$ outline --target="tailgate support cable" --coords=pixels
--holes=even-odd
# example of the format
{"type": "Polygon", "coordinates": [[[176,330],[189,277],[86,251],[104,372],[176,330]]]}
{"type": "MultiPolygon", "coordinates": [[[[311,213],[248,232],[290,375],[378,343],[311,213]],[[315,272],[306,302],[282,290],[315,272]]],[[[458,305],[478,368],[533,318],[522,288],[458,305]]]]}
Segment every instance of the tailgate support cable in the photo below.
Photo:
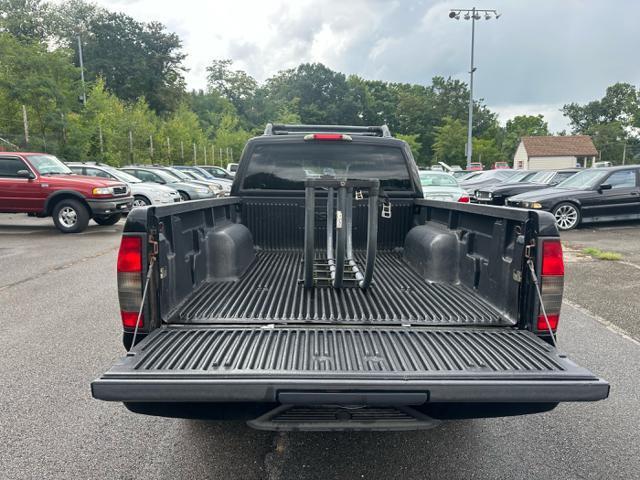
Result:
{"type": "Polygon", "coordinates": [[[542,297],[539,283],[535,271],[532,259],[528,258],[527,262],[536,291],[547,328],[550,334],[553,344],[556,349],[558,348],[556,340],[555,335],[550,325],[542,297]]]}
{"type": "Polygon", "coordinates": [[[138,330],[144,307],[147,294],[148,288],[150,282],[154,264],[156,260],[156,256],[152,254],[149,265],[142,297],[141,303],[136,322],[133,336],[131,344],[129,351],[135,346],[138,330]]]}

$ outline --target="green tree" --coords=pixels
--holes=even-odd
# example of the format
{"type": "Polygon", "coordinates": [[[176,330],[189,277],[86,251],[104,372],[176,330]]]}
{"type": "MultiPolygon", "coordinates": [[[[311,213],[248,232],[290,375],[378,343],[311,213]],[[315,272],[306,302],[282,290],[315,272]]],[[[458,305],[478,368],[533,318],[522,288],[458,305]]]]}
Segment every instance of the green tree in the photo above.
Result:
{"type": "Polygon", "coordinates": [[[605,95],[602,99],[593,101],[583,105],[572,103],[565,105],[562,109],[563,114],[569,119],[573,133],[585,133],[591,128],[599,124],[618,122],[624,127],[630,126],[637,122],[640,109],[640,94],[634,85],[626,83],[617,83],[607,88],[605,95]]]}
{"type": "Polygon", "coordinates": [[[415,159],[419,158],[419,154],[422,146],[418,140],[418,134],[407,135],[401,134],[397,134],[396,137],[401,140],[405,141],[409,146],[415,159]]]}
{"type": "Polygon", "coordinates": [[[227,151],[230,153],[228,157],[230,161],[237,161],[247,141],[251,136],[249,132],[241,128],[238,117],[230,115],[225,115],[222,120],[220,126],[215,133],[214,143],[217,149],[222,149],[224,158],[222,164],[226,164],[227,155],[227,151]]]}
{"type": "Polygon", "coordinates": [[[473,137],[473,143],[472,162],[481,162],[486,170],[492,168],[493,164],[498,161],[508,161],[501,152],[493,139],[487,139],[477,138],[473,137]]]}
{"type": "Polygon", "coordinates": [[[438,160],[453,165],[457,165],[465,162],[465,148],[467,137],[467,130],[462,121],[454,119],[451,117],[445,117],[441,126],[435,127],[435,141],[433,145],[433,150],[438,160]]]}
{"type": "Polygon", "coordinates": [[[31,146],[46,149],[56,148],[50,142],[64,143],[64,126],[66,114],[80,107],[77,100],[80,92],[78,82],[80,72],[72,65],[70,51],[63,49],[49,50],[45,44],[29,41],[19,41],[17,37],[3,32],[0,36],[0,96],[3,100],[0,109],[6,125],[14,131],[22,131],[22,104],[26,107],[31,135],[31,146]],[[49,137],[50,145],[46,144],[49,137]]]}
{"type": "Polygon", "coordinates": [[[126,107],[119,99],[105,89],[103,79],[98,79],[94,86],[88,91],[86,108],[80,113],[69,114],[67,127],[68,133],[68,141],[64,148],[59,153],[69,160],[82,161],[89,160],[105,162],[115,166],[123,165],[128,163],[128,131],[123,123],[126,107]]]}
{"type": "Polygon", "coordinates": [[[77,35],[81,36],[86,77],[90,80],[100,77],[104,79],[106,87],[121,99],[134,102],[143,95],[148,101],[151,108],[158,113],[172,112],[182,100],[184,88],[182,43],[179,37],[174,33],[166,32],[164,26],[159,22],[142,23],[122,13],[114,13],[78,0],[65,3],[55,9],[56,38],[59,42],[75,51],[76,64],[78,64],[77,35]]]}
{"type": "MultiPolygon", "coordinates": [[[[178,108],[163,124],[160,129],[157,141],[158,147],[162,153],[160,154],[163,161],[168,164],[184,164],[193,162],[193,146],[195,143],[197,152],[196,159],[198,162],[204,158],[203,148],[210,148],[208,139],[203,130],[198,116],[192,111],[186,103],[182,103],[178,108]]],[[[217,157],[218,152],[214,153],[217,157]]]]}
{"type": "Polygon", "coordinates": [[[502,152],[505,159],[512,159],[522,136],[542,136],[550,134],[547,123],[544,119],[543,115],[520,115],[511,119],[506,122],[504,137],[502,144],[502,152]]]}
{"type": "Polygon", "coordinates": [[[39,0],[0,0],[0,32],[8,33],[20,40],[34,41],[39,42],[45,41],[51,33],[51,17],[49,5],[39,0]]]}

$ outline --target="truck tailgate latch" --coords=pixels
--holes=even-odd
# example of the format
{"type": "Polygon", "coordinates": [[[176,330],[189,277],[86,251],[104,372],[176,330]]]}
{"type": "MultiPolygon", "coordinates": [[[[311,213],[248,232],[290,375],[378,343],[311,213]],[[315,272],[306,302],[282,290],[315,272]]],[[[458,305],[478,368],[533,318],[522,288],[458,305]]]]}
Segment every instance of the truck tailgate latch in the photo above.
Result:
{"type": "Polygon", "coordinates": [[[387,218],[387,219],[391,218],[391,204],[387,198],[383,202],[382,206],[381,217],[383,218],[387,218]]]}

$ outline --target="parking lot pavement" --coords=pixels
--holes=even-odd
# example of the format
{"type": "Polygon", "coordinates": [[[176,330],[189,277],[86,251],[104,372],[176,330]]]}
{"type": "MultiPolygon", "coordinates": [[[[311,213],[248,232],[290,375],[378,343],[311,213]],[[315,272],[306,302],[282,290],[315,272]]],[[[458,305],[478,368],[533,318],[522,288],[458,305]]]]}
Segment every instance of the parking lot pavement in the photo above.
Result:
{"type": "MultiPolygon", "coordinates": [[[[89,243],[81,236],[65,236],[52,231],[28,234],[13,243],[29,253],[30,270],[41,274],[24,276],[24,264],[14,259],[7,263],[1,257],[3,281],[15,277],[24,279],[0,290],[0,341],[4,357],[0,365],[0,439],[0,479],[44,478],[53,479],[97,478],[238,479],[313,479],[317,478],[414,479],[438,478],[549,479],[637,478],[640,471],[639,443],[640,399],[637,393],[637,373],[640,369],[640,345],[569,305],[564,306],[559,344],[571,358],[610,381],[612,388],[610,399],[598,403],[564,404],[551,412],[535,416],[451,422],[429,431],[401,433],[278,433],[254,431],[243,425],[146,417],[129,413],[119,404],[92,400],[88,384],[122,355],[115,278],[115,257],[119,236],[117,229],[88,234],[89,243]],[[43,267],[66,264],[61,255],[75,259],[64,268],[43,267]]],[[[0,244],[4,249],[13,234],[3,234],[0,227],[0,244]]]]}
{"type": "Polygon", "coordinates": [[[112,253],[119,245],[115,238],[122,231],[123,221],[113,226],[100,226],[91,221],[87,230],[80,234],[63,234],[56,229],[51,218],[36,218],[21,214],[2,214],[0,218],[0,266],[0,290],[8,286],[32,279],[56,269],[68,268],[90,258],[112,253]]]}
{"type": "Polygon", "coordinates": [[[578,305],[616,325],[633,337],[640,340],[640,259],[640,222],[618,222],[590,226],[562,233],[562,239],[565,246],[566,273],[565,282],[565,300],[578,305]],[[622,254],[622,261],[605,261],[583,254],[582,250],[589,247],[622,254]]]}

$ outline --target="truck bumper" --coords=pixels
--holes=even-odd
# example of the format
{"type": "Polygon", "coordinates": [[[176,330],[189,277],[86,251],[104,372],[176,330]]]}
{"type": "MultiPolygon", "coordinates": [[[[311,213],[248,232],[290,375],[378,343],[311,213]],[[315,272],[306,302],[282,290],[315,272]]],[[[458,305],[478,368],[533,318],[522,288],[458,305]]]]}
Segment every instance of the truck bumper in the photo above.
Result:
{"type": "Polygon", "coordinates": [[[93,215],[112,215],[118,213],[127,213],[132,209],[133,197],[129,197],[123,197],[112,199],[88,199],[86,200],[90,208],[93,215]]]}

